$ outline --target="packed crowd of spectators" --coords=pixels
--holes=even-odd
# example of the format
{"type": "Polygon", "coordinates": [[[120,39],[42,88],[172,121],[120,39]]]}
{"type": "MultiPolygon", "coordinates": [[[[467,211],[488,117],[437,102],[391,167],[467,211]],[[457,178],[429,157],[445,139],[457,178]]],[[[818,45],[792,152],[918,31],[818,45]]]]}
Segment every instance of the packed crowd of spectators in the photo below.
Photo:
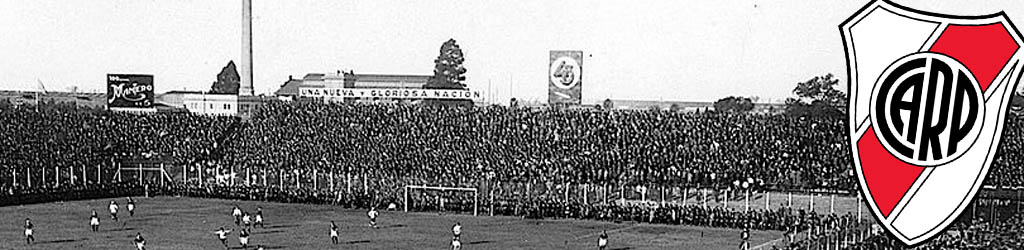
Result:
{"type": "MultiPolygon", "coordinates": [[[[0,174],[7,197],[23,197],[29,202],[43,202],[70,192],[90,198],[93,191],[86,186],[58,186],[22,189],[5,181],[17,179],[8,170],[89,166],[144,160],[153,160],[194,169],[198,166],[215,166],[219,169],[253,168],[297,173],[326,172],[356,175],[371,182],[372,192],[348,193],[327,189],[201,185],[199,181],[158,190],[164,194],[204,197],[332,204],[354,207],[399,203],[401,187],[410,184],[471,187],[492,186],[496,183],[569,183],[608,186],[653,186],[731,188],[742,186],[760,189],[854,191],[857,186],[848,148],[845,119],[793,117],[783,115],[698,112],[550,109],[303,103],[270,102],[247,120],[176,113],[128,114],[98,110],[82,111],[55,109],[0,108],[0,174]]],[[[573,218],[794,231],[812,231],[811,239],[850,224],[849,216],[821,215],[791,210],[764,210],[742,211],[698,205],[578,202],[545,196],[525,197],[499,194],[493,203],[488,199],[476,204],[493,214],[540,218],[573,218]]],[[[1000,148],[986,184],[1000,186],[1024,186],[1024,156],[1013,155],[1024,147],[1024,118],[1009,116],[1000,148]]],[[[415,204],[417,210],[465,210],[467,199],[452,199],[442,207],[431,201],[415,204]]],[[[795,249],[814,241],[795,241],[795,249]]]]}
{"type": "MultiPolygon", "coordinates": [[[[171,113],[141,115],[102,111],[37,110],[26,108],[0,108],[0,155],[0,168],[52,168],[88,166],[152,158],[169,164],[184,165],[211,162],[225,166],[252,167],[308,171],[359,173],[383,179],[411,179],[421,183],[452,186],[471,186],[483,180],[512,182],[521,181],[623,185],[642,184],[681,186],[730,186],[741,180],[759,188],[849,190],[856,184],[848,149],[843,119],[790,117],[785,115],[727,114],[710,112],[618,111],[531,109],[500,107],[447,107],[443,106],[295,103],[270,102],[250,120],[171,113]]],[[[987,185],[1024,186],[1024,157],[1004,157],[1006,152],[1018,152],[1024,147],[1024,118],[1009,116],[1000,150],[987,185]]]]}
{"type": "Polygon", "coordinates": [[[153,195],[164,195],[222,199],[251,200],[288,203],[328,204],[341,206],[347,208],[357,208],[361,209],[382,204],[397,202],[396,200],[385,200],[381,197],[358,193],[347,193],[336,190],[305,188],[284,188],[268,186],[214,185],[183,185],[175,184],[154,189],[153,195]]]}
{"type": "Polygon", "coordinates": [[[131,196],[140,196],[145,194],[145,188],[135,183],[122,182],[124,183],[102,183],[90,185],[70,185],[43,187],[32,187],[4,186],[0,187],[0,206],[20,205],[74,200],[95,199],[120,197],[131,196]]]}
{"type": "Polygon", "coordinates": [[[1008,115],[1004,124],[1003,133],[999,147],[988,177],[985,184],[994,186],[1007,187],[1024,187],[1024,116],[1008,115]]]}
{"type": "Polygon", "coordinates": [[[948,230],[929,241],[913,248],[907,246],[891,237],[879,232],[860,242],[851,245],[844,249],[851,250],[900,250],[907,249],[930,250],[958,249],[973,250],[1001,250],[1024,249],[1024,215],[1018,214],[1004,220],[987,221],[984,217],[979,217],[967,223],[957,223],[948,230]]]}
{"type": "Polygon", "coordinates": [[[115,162],[156,161],[172,164],[185,164],[199,159],[211,157],[211,151],[219,140],[238,119],[229,117],[208,117],[177,113],[135,114],[97,110],[73,110],[57,108],[39,109],[28,107],[8,107],[0,110],[0,156],[0,177],[4,177],[5,182],[11,178],[9,169],[59,169],[102,166],[109,166],[115,162]]]}
{"type": "MultiPolygon", "coordinates": [[[[517,182],[521,181],[626,185],[631,184],[714,187],[735,186],[737,181],[747,182],[756,188],[782,190],[805,189],[855,191],[856,176],[851,163],[845,119],[822,117],[792,117],[783,115],[653,111],[606,111],[563,109],[534,109],[499,107],[449,107],[445,106],[291,103],[267,104],[230,139],[221,164],[228,165],[330,171],[367,174],[385,179],[413,179],[420,183],[454,186],[471,185],[482,180],[517,182]]],[[[997,186],[1024,186],[1024,158],[1005,154],[1024,150],[1024,117],[1008,116],[999,150],[986,184],[997,186]]]]}
{"type": "Polygon", "coordinates": [[[370,171],[372,176],[419,179],[424,183],[458,186],[488,178],[498,181],[545,181],[583,183],[634,184],[638,183],[701,186],[728,186],[737,180],[753,179],[756,184],[771,188],[814,188],[849,189],[855,185],[842,120],[820,118],[796,118],[774,115],[750,115],[648,111],[541,110],[500,107],[461,108],[457,107],[406,105],[360,105],[305,103],[270,103],[245,124],[229,143],[223,164],[293,168],[320,168],[326,171],[370,171]]]}

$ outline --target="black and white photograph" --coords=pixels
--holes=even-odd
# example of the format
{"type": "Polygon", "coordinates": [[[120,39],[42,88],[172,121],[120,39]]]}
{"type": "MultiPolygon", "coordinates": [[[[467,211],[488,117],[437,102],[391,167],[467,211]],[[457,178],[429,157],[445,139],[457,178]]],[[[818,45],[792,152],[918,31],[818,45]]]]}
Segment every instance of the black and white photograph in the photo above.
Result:
{"type": "Polygon", "coordinates": [[[1012,0],[960,1],[888,0],[818,1],[779,0],[525,1],[269,0],[37,0],[0,0],[0,250],[132,249],[137,250],[401,249],[782,250],[869,250],[1024,249],[1024,87],[1019,84],[1024,75],[1024,5],[1012,0]]]}

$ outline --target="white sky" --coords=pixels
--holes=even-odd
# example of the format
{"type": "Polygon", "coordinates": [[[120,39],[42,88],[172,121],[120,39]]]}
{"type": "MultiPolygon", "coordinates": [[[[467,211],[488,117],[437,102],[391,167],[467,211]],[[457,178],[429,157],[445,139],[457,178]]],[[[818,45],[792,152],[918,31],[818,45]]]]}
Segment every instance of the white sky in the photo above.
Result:
{"type": "MultiPolygon", "coordinates": [[[[700,0],[602,1],[568,0],[478,1],[308,0],[290,1],[254,0],[254,80],[257,93],[271,93],[291,75],[297,76],[351,69],[358,73],[430,74],[441,43],[454,37],[466,54],[467,81],[471,88],[487,91],[490,86],[496,101],[507,102],[510,95],[521,99],[546,101],[548,50],[569,49],[584,51],[584,103],[594,103],[605,98],[626,99],[712,101],[729,95],[756,96],[762,101],[781,102],[798,82],[830,72],[846,79],[844,51],[837,26],[868,1],[808,1],[700,0]]],[[[0,0],[0,89],[34,90],[39,78],[49,90],[67,90],[73,85],[84,91],[104,91],[105,73],[154,74],[157,93],[174,90],[207,90],[227,61],[240,59],[241,0],[187,0],[167,1],[145,0],[46,0],[24,1],[0,0]]],[[[1014,1],[919,1],[896,1],[917,9],[961,15],[987,14],[1005,10],[1013,21],[1024,25],[1024,5],[1014,1]]]]}

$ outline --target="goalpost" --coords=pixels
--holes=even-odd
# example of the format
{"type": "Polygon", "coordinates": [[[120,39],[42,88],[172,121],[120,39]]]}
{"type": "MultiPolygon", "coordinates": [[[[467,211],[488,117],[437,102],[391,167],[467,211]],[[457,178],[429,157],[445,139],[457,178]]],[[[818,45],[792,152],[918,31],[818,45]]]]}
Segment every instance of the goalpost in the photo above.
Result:
{"type": "MultiPolygon", "coordinates": [[[[406,185],[404,189],[404,197],[403,201],[404,211],[407,212],[409,211],[410,198],[410,193],[417,190],[426,191],[439,191],[443,193],[452,192],[459,192],[472,193],[473,199],[473,215],[477,217],[479,210],[479,192],[477,188],[453,187],[449,187],[417,185],[406,185]]],[[[443,210],[443,202],[441,206],[443,210]]]]}
{"type": "Polygon", "coordinates": [[[120,182],[121,182],[124,175],[122,172],[127,172],[134,173],[139,184],[144,185],[145,173],[150,172],[155,173],[158,177],[160,186],[165,186],[165,181],[169,182],[173,180],[172,179],[166,170],[166,166],[162,163],[156,166],[145,167],[144,164],[140,163],[129,164],[129,166],[124,166],[120,163],[116,163],[117,170],[113,178],[120,182]]]}

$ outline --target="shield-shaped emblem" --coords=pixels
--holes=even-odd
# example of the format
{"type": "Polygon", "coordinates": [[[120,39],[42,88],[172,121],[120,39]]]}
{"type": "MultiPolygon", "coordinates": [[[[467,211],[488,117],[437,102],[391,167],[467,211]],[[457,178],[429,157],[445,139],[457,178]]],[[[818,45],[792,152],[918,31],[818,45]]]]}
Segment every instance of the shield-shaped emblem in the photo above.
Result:
{"type": "Polygon", "coordinates": [[[840,25],[848,61],[850,143],[862,193],[875,216],[888,232],[908,245],[920,244],[941,232],[959,216],[974,198],[986,177],[998,146],[1009,102],[1023,71],[1020,34],[1003,12],[984,16],[957,16],[924,12],[878,0],[869,3],[840,25]]]}

